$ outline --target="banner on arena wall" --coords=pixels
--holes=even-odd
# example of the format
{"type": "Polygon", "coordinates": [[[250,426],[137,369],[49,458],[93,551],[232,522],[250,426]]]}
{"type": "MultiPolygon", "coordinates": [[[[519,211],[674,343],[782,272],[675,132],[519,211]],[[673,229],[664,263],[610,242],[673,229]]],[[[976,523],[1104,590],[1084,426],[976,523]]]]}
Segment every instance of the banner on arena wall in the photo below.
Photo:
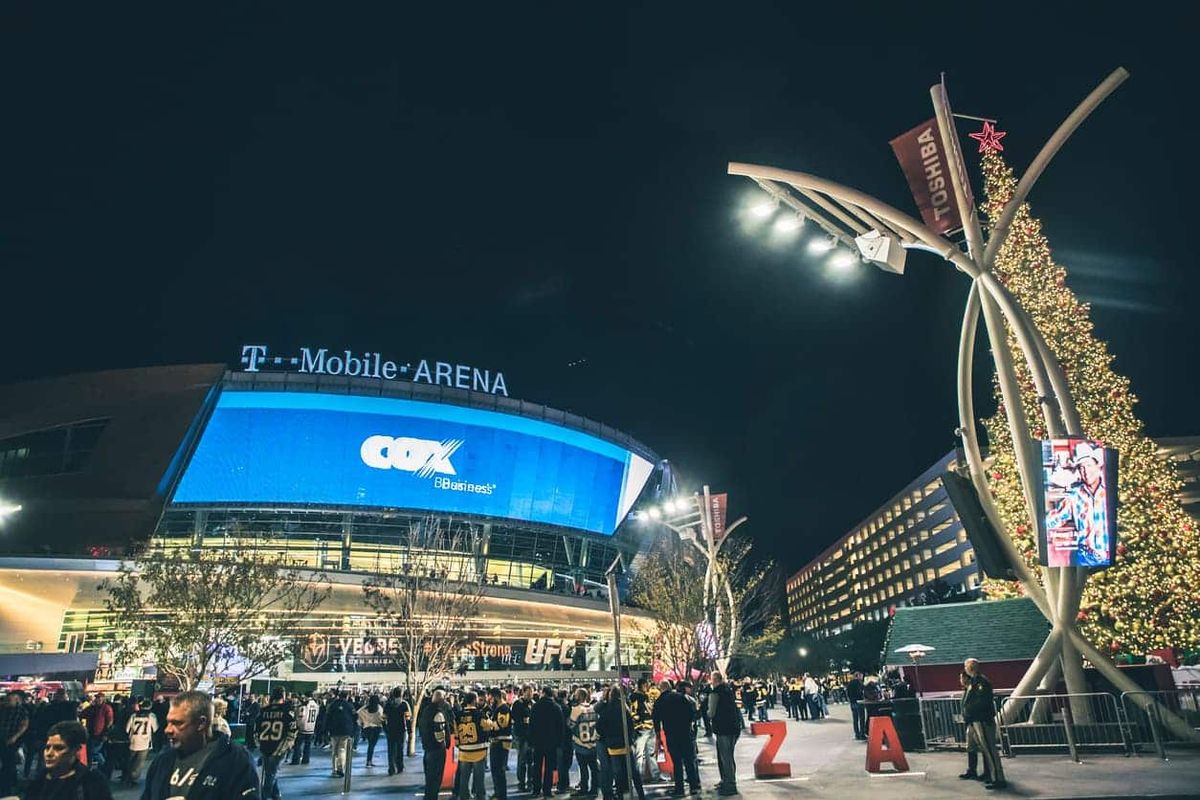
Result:
{"type": "MultiPolygon", "coordinates": [[[[458,654],[454,668],[460,671],[570,670],[577,671],[606,671],[613,668],[613,645],[609,640],[542,637],[520,639],[475,638],[469,641],[458,654]]],[[[334,635],[314,631],[302,637],[293,661],[293,672],[353,673],[358,672],[403,671],[397,662],[403,660],[403,640],[397,637],[349,635],[334,635]]]]}

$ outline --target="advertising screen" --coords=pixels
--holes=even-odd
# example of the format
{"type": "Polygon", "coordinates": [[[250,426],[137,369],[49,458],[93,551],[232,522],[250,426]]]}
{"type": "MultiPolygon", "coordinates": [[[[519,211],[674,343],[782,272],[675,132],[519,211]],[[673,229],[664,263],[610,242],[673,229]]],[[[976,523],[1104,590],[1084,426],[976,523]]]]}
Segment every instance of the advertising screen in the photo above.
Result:
{"type": "Polygon", "coordinates": [[[1041,565],[1053,567],[1111,567],[1116,546],[1117,452],[1097,442],[1081,438],[1065,438],[1042,441],[1042,483],[1043,515],[1039,520],[1039,552],[1041,565]]]}
{"type": "Polygon", "coordinates": [[[174,503],[217,504],[317,504],[425,510],[502,518],[574,528],[609,536],[624,518],[654,469],[649,461],[617,445],[579,431],[528,418],[489,411],[410,400],[317,393],[223,391],[173,495],[174,503]]]}

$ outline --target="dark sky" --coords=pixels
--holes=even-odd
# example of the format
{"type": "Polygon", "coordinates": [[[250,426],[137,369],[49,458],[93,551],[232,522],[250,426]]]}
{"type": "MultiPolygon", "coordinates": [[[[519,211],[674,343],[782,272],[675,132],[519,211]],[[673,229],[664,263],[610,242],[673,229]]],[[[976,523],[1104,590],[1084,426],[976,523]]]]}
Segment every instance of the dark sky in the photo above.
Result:
{"type": "Polygon", "coordinates": [[[155,5],[133,12],[7,2],[0,25],[0,381],[136,364],[236,361],[241,342],[266,342],[279,351],[313,343],[503,369],[511,394],[597,418],[630,432],[676,463],[690,489],[701,481],[726,490],[765,551],[797,568],[955,444],[954,368],[966,280],[930,256],[914,254],[902,279],[864,266],[850,280],[830,281],[818,259],[741,232],[736,213],[751,184],[724,175],[730,159],[818,172],[913,210],[887,140],[932,116],[927,89],[945,71],[955,111],[999,118],[1010,163],[1023,170],[1054,126],[1116,65],[1133,74],[1058,156],[1031,198],[1057,254],[1135,387],[1151,435],[1196,433],[1199,280],[1196,269],[1195,44],[1182,16],[1123,5],[1041,3],[1034,6],[891,4],[892,12],[824,16],[809,4],[460,4],[418,14],[406,6],[202,4],[205,14],[187,17],[155,5]]]}

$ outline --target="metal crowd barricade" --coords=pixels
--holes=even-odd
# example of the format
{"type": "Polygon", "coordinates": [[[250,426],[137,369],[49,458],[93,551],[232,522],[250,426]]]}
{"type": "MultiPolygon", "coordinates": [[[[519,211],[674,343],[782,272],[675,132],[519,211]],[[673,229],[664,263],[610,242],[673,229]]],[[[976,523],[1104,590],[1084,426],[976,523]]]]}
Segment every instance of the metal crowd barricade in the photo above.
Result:
{"type": "Polygon", "coordinates": [[[1128,753],[1130,748],[1117,698],[1110,694],[1100,693],[1064,694],[1013,695],[1003,701],[999,718],[1002,743],[1006,752],[1015,754],[1020,749],[1066,750],[1077,761],[1079,749],[1115,749],[1128,753]]]}
{"type": "Polygon", "coordinates": [[[1163,722],[1163,713],[1170,713],[1180,718],[1194,731],[1200,732],[1200,686],[1169,691],[1150,691],[1124,692],[1121,696],[1121,705],[1127,721],[1128,733],[1135,753],[1152,746],[1160,757],[1166,759],[1166,746],[1184,745],[1195,746],[1195,741],[1188,740],[1163,722]]]}
{"type": "Polygon", "coordinates": [[[926,749],[945,749],[962,750],[966,748],[966,729],[961,710],[962,699],[956,697],[944,698],[921,699],[921,717],[926,749]]]}

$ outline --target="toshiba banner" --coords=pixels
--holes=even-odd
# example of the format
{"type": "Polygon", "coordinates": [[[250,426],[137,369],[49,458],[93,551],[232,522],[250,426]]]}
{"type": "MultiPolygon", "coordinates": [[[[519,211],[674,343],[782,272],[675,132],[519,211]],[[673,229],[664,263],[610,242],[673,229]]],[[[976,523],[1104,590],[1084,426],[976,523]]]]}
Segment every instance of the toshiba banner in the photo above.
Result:
{"type": "Polygon", "coordinates": [[[890,144],[904,172],[911,191],[925,223],[939,234],[944,234],[962,227],[956,198],[950,176],[949,160],[941,141],[935,119],[931,119],[906,133],[891,140],[890,144]]]}
{"type": "Polygon", "coordinates": [[[711,507],[711,515],[714,541],[718,541],[724,537],[726,530],[727,498],[727,492],[722,494],[710,495],[709,500],[711,507]]]}

